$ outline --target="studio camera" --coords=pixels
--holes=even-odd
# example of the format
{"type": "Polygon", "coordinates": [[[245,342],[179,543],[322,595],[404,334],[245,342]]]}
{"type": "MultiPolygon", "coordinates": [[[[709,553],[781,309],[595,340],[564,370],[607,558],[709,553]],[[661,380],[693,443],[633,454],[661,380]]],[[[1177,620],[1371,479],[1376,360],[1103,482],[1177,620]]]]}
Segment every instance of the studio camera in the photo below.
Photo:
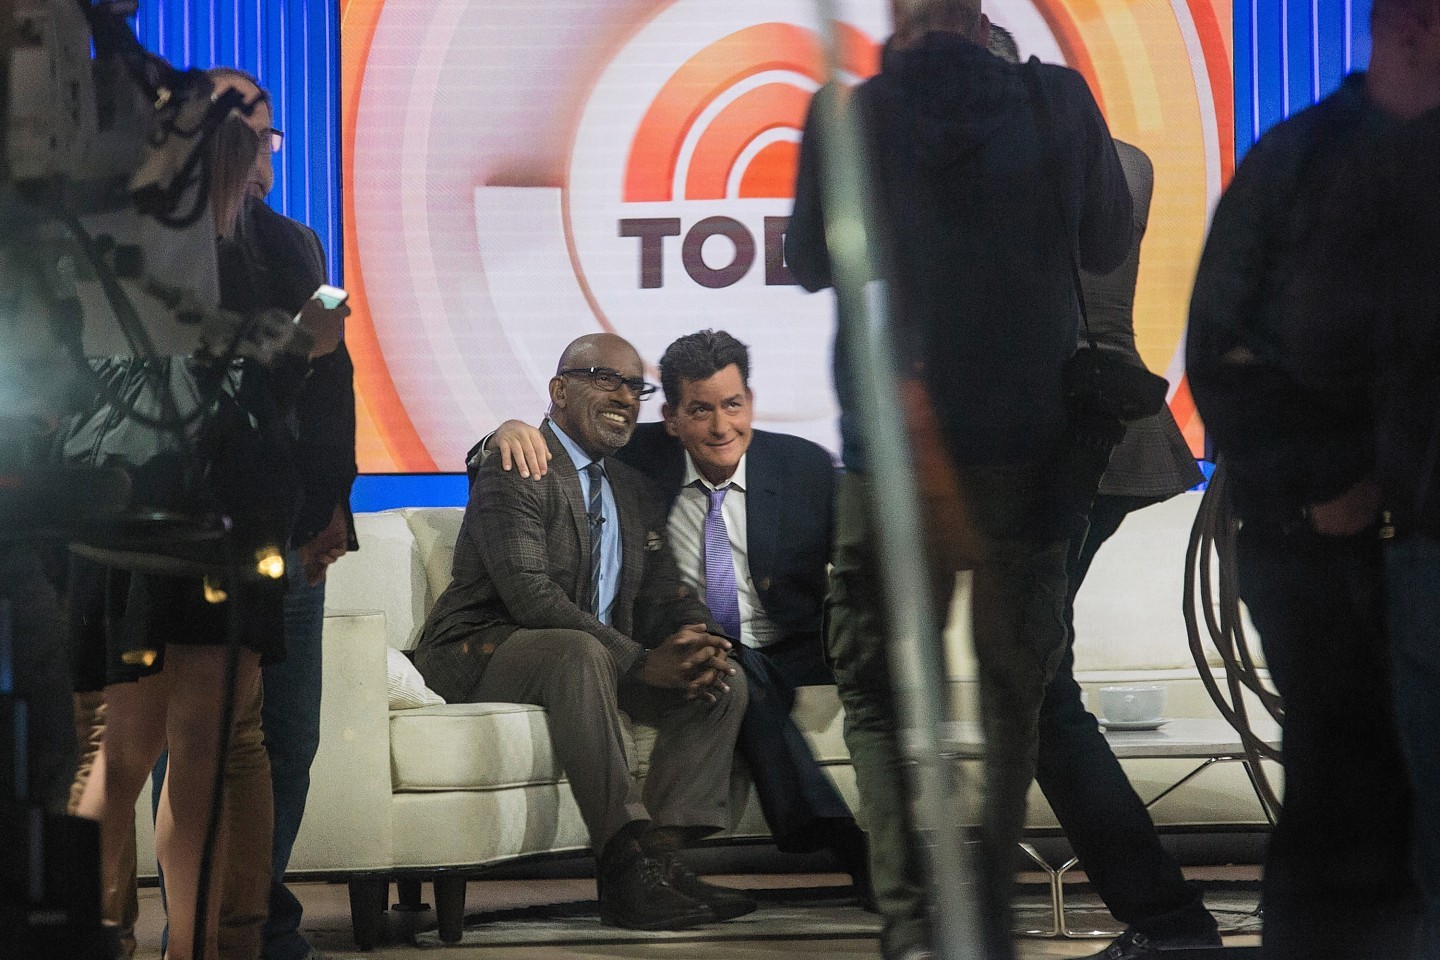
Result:
{"type": "Polygon", "coordinates": [[[0,372],[0,539],[57,533],[142,564],[144,556],[197,557],[184,543],[223,532],[225,522],[203,495],[204,465],[194,462],[193,447],[233,377],[227,372],[242,356],[270,364],[285,356],[306,356],[310,335],[278,311],[246,316],[220,310],[206,143],[230,113],[253,109],[235,89],[215,95],[213,84],[201,70],[178,70],[141,48],[128,21],[137,3],[78,0],[3,0],[0,11],[0,372]],[[94,406],[97,395],[113,420],[130,420],[129,432],[109,437],[106,450],[86,450],[72,437],[59,464],[38,465],[35,451],[52,441],[59,423],[94,406]],[[118,395],[110,372],[121,362],[152,373],[118,395]],[[149,469],[157,457],[176,461],[164,470],[149,469]],[[160,484],[145,478],[166,473],[160,484]]]}

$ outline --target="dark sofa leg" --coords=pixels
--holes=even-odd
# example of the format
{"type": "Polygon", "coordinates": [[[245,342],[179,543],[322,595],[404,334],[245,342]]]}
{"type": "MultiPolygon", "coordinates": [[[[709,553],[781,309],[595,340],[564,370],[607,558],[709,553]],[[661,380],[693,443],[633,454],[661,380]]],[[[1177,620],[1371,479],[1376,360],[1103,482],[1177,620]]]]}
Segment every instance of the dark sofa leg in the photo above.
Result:
{"type": "Polygon", "coordinates": [[[434,887],[436,902],[436,910],[440,940],[445,943],[456,943],[461,939],[463,930],[466,884],[465,877],[446,876],[434,878],[434,887]]]}
{"type": "Polygon", "coordinates": [[[388,894],[388,881],[383,878],[371,877],[351,880],[348,884],[353,938],[358,950],[370,951],[377,942],[382,924],[386,898],[388,894]]]}
{"type": "Polygon", "coordinates": [[[421,898],[421,881],[414,879],[401,879],[396,882],[399,906],[402,910],[417,912],[425,908],[421,898]]]}

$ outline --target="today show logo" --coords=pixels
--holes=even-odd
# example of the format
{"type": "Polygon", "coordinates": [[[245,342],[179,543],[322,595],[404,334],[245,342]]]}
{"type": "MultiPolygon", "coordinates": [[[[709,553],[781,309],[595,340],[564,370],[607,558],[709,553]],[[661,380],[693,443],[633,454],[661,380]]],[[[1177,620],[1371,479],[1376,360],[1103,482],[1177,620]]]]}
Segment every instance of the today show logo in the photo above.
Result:
{"type": "MultiPolygon", "coordinates": [[[[722,12],[703,0],[681,0],[645,24],[615,56],[592,89],[574,140],[564,198],[565,226],[575,272],[601,324],[631,339],[645,356],[656,357],[675,336],[705,327],[726,328],[761,351],[794,350],[796,333],[827,337],[834,318],[827,298],[804,298],[784,265],[782,245],[792,202],[801,135],[810,98],[826,79],[825,52],[809,4],[802,2],[736,2],[722,12]]],[[[886,0],[876,0],[871,15],[840,26],[845,81],[859,81],[878,70],[879,43],[887,28],[886,0]]],[[[818,392],[825,394],[826,363],[815,364],[818,392]]],[[[786,417],[809,418],[821,411],[791,408],[786,417]]]]}

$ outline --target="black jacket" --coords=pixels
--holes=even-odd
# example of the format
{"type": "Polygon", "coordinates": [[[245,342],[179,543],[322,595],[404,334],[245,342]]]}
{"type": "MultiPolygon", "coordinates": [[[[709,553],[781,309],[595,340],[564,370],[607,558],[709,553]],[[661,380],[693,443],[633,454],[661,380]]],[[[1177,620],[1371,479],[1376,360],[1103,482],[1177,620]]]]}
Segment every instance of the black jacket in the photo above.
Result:
{"type": "MultiPolygon", "coordinates": [[[[886,50],[880,74],[860,86],[853,97],[865,130],[883,250],[881,269],[891,283],[892,315],[902,362],[912,369],[922,362],[952,458],[960,465],[1037,463],[1051,455],[1065,426],[1060,372],[1076,345],[1078,317],[1070,265],[1072,249],[1083,269],[1105,273],[1122,263],[1133,232],[1130,194],[1104,121],[1081,75],[1059,65],[1038,67],[1053,127],[1043,131],[1030,102],[1022,66],[1009,64],[956,33],[931,33],[907,50],[886,50]]],[[[832,285],[830,258],[825,244],[820,172],[826,133],[819,118],[828,87],[812,103],[801,151],[795,207],[785,242],[786,261],[797,280],[811,291],[832,285]]],[[[841,407],[845,462],[853,468],[863,457],[855,427],[856,403],[848,369],[850,347],[842,330],[836,345],[836,385],[841,407]]]]}
{"type": "MultiPolygon", "coordinates": [[[[1284,364],[1299,386],[1350,404],[1352,418],[1369,413],[1373,396],[1375,470],[1397,530],[1419,529],[1440,537],[1440,108],[1405,123],[1372,116],[1362,123],[1370,134],[1343,168],[1327,203],[1322,232],[1305,251],[1309,269],[1298,270],[1284,289],[1280,328],[1284,364]]],[[[1358,425],[1344,441],[1363,450],[1369,425],[1358,425]]],[[[1356,80],[1354,108],[1365,102],[1356,80]]],[[[1348,474],[1335,478],[1336,486],[1350,478],[1348,474]]],[[[1342,466],[1355,455],[1340,457],[1342,466]]]]}
{"type": "Polygon", "coordinates": [[[1388,505],[1402,526],[1418,527],[1432,537],[1440,538],[1440,110],[1433,110],[1410,125],[1397,152],[1393,184],[1387,206],[1391,257],[1386,265],[1386,291],[1378,345],[1381,374],[1378,393],[1377,468],[1388,505]]]}
{"type": "MultiPolygon", "coordinates": [[[[829,455],[817,445],[800,437],[755,430],[748,453],[746,506],[749,571],[768,619],[785,632],[785,638],[808,637],[820,641],[826,585],[826,567],[830,558],[834,528],[835,469],[829,455]]],[[[639,424],[631,441],[614,456],[646,474],[664,494],[667,513],[680,491],[685,474],[685,452],[679,441],[667,433],[662,423],[639,424]]]]}
{"type": "MultiPolygon", "coordinates": [[[[356,424],[352,361],[343,342],[332,354],[313,360],[301,377],[293,402],[293,446],[272,453],[288,462],[276,465],[277,476],[283,472],[286,482],[297,488],[290,542],[297,546],[308,542],[327,526],[337,504],[348,512],[349,493],[357,472],[355,453],[356,424]]],[[[256,200],[248,202],[241,235],[231,249],[221,248],[222,299],[228,308],[244,310],[276,308],[295,315],[326,277],[323,250],[313,230],[256,200]],[[236,264],[227,270],[227,259],[236,264]]],[[[351,549],[357,548],[352,532],[351,549]]]]}
{"type": "Polygon", "coordinates": [[[1368,337],[1349,325],[1350,310],[1374,290],[1372,285],[1333,282],[1354,275],[1357,262],[1346,251],[1351,225],[1341,221],[1373,178],[1372,149],[1394,126],[1366,95],[1363,74],[1350,76],[1336,93],[1272,129],[1249,151],[1216,209],[1192,294],[1186,351],[1188,380],[1209,436],[1232,478],[1236,511],[1244,518],[1284,524],[1300,519],[1303,508],[1335,498],[1373,471],[1373,439],[1368,337]],[[1233,362],[1242,347],[1254,360],[1233,362]]]}

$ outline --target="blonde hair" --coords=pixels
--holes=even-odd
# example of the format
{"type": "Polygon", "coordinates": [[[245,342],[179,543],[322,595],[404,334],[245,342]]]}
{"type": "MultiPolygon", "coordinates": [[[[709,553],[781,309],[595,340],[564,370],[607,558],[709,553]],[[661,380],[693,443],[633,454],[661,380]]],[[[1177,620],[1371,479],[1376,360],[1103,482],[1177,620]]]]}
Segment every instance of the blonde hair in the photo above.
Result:
{"type": "Polygon", "coordinates": [[[262,147],[262,138],[238,115],[232,111],[215,130],[208,144],[210,169],[210,203],[217,236],[233,240],[247,193],[250,177],[262,147]]]}

